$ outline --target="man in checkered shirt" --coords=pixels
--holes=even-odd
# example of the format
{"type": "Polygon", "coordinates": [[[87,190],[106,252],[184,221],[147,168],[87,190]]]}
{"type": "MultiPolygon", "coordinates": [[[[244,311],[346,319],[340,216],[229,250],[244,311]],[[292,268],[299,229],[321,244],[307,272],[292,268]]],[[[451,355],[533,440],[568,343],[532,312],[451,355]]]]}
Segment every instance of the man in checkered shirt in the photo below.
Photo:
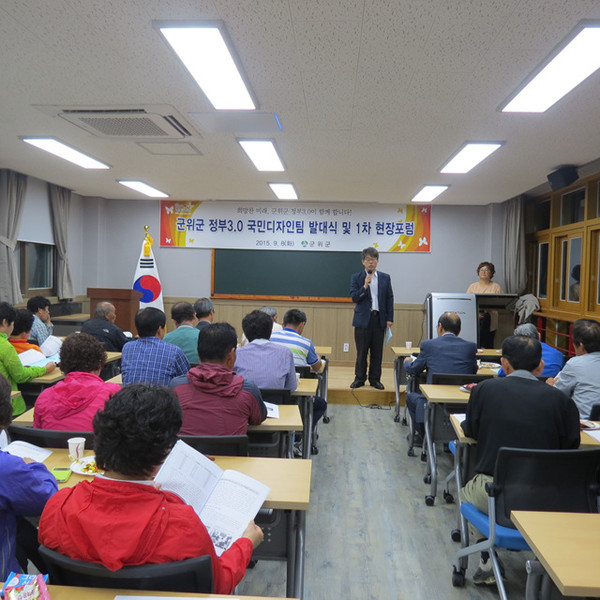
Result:
{"type": "Polygon", "coordinates": [[[183,351],[178,347],[162,340],[165,334],[166,317],[164,312],[154,307],[148,307],[138,311],[135,318],[135,323],[139,338],[127,343],[123,348],[121,365],[123,386],[134,383],[142,383],[168,386],[173,378],[186,374],[190,368],[190,364],[183,351]]]}

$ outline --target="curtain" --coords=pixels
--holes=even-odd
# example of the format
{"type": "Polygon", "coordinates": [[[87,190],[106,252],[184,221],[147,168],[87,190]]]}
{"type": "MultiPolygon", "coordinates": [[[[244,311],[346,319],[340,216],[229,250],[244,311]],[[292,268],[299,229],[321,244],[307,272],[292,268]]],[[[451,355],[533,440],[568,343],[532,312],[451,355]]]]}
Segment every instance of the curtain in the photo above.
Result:
{"type": "Polygon", "coordinates": [[[67,189],[48,183],[48,190],[52,219],[53,232],[57,254],[56,285],[57,295],[59,299],[73,299],[73,287],[68,263],[67,240],[67,236],[70,204],[71,198],[71,191],[67,189]]]}
{"type": "Polygon", "coordinates": [[[27,185],[27,177],[20,173],[0,168],[0,301],[5,301],[14,304],[22,300],[19,282],[19,275],[14,255],[19,231],[24,204],[24,198],[27,185]]]}
{"type": "Polygon", "coordinates": [[[523,197],[517,197],[507,201],[507,208],[504,232],[504,256],[506,293],[512,293],[519,294],[523,292],[525,288],[527,280],[525,249],[524,214],[523,213],[523,197]]]}

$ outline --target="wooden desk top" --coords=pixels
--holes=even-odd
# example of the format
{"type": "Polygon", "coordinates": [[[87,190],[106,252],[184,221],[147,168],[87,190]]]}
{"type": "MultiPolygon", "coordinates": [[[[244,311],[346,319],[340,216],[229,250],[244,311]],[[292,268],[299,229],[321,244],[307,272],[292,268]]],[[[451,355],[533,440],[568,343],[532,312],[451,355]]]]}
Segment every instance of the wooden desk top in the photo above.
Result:
{"type": "Polygon", "coordinates": [[[267,418],[262,424],[248,427],[249,432],[301,431],[303,431],[303,425],[298,405],[293,405],[279,405],[279,419],[273,418],[267,418]]]}
{"type": "MultiPolygon", "coordinates": [[[[220,598],[232,600],[232,596],[227,596],[218,594],[190,593],[175,592],[153,591],[129,590],[93,588],[88,588],[73,586],[67,586],[47,585],[52,600],[72,600],[76,598],[78,600],[113,600],[116,595],[131,596],[148,596],[192,598],[205,598],[209,599],[216,598],[220,598]]],[[[281,600],[280,598],[257,596],[244,596],[234,595],[242,600],[281,600]]]]}
{"type": "MultiPolygon", "coordinates": [[[[312,465],[312,460],[304,460],[277,458],[249,457],[233,457],[217,456],[214,463],[223,469],[233,469],[252,477],[268,486],[270,491],[263,507],[277,509],[305,510],[309,509],[312,465]]],[[[71,462],[68,456],[68,449],[50,449],[54,452],[43,462],[49,470],[58,466],[64,467],[69,466],[71,462]]],[[[70,487],[82,481],[92,477],[73,473],[67,483],[58,484],[59,488],[70,487]]],[[[85,457],[94,453],[90,450],[86,450],[85,457]]]]}
{"type": "Polygon", "coordinates": [[[513,511],[511,516],[513,521],[562,594],[566,596],[600,596],[600,546],[597,542],[600,538],[600,514],[513,511]]]}
{"type": "Polygon", "coordinates": [[[319,383],[319,379],[299,378],[297,389],[290,394],[293,396],[311,396],[316,395],[319,383]]]}
{"type": "Polygon", "coordinates": [[[454,385],[428,384],[422,384],[418,387],[425,396],[429,402],[438,403],[462,403],[467,404],[470,396],[469,392],[464,392],[460,390],[460,386],[454,385]]]}
{"type": "MultiPolygon", "coordinates": [[[[279,408],[280,419],[268,418],[261,424],[256,426],[249,426],[249,431],[264,432],[287,431],[303,431],[303,425],[299,409],[297,405],[281,405],[279,408]]],[[[25,427],[32,427],[34,418],[34,408],[32,408],[13,419],[13,424],[25,427]]]]}
{"type": "Polygon", "coordinates": [[[315,346],[315,350],[316,352],[319,356],[326,355],[331,355],[332,353],[332,347],[330,346],[315,346]]]}
{"type": "MultiPolygon", "coordinates": [[[[41,376],[32,379],[29,383],[50,385],[62,380],[65,376],[61,370],[58,368],[51,373],[47,373],[41,376]]],[[[113,362],[120,359],[122,355],[121,352],[107,352],[107,359],[106,364],[113,362]]]]}
{"type": "MultiPolygon", "coordinates": [[[[501,354],[501,349],[484,349],[477,349],[477,358],[480,359],[487,358],[500,360],[501,354]]],[[[402,356],[407,357],[414,353],[420,353],[420,347],[413,346],[409,349],[404,346],[393,346],[392,351],[398,356],[402,356]]]]}
{"type": "Polygon", "coordinates": [[[90,313],[77,313],[73,314],[53,317],[50,319],[53,321],[70,322],[68,321],[77,322],[83,322],[90,319],[90,313]]]}
{"type": "Polygon", "coordinates": [[[12,391],[11,389],[11,393],[10,398],[12,399],[17,397],[21,395],[21,392],[18,390],[12,391]]]}

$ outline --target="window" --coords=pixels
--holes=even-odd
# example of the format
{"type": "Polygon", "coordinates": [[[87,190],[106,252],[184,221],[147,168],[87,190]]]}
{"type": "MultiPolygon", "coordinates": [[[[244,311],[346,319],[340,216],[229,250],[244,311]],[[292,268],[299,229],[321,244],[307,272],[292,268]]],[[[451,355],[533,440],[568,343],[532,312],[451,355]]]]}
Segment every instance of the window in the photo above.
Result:
{"type": "Polygon", "coordinates": [[[19,241],[15,250],[15,259],[17,263],[17,268],[20,275],[20,280],[21,292],[24,296],[29,297],[36,295],[55,295],[55,277],[56,259],[55,246],[53,245],[19,241]]]}
{"type": "Polygon", "coordinates": [[[547,299],[548,295],[547,292],[548,270],[549,242],[543,242],[538,244],[538,260],[537,271],[538,275],[537,282],[537,297],[543,299],[547,299]]]}
{"type": "Polygon", "coordinates": [[[534,231],[539,231],[551,228],[550,227],[551,202],[548,198],[548,200],[541,202],[535,204],[534,209],[534,231]]]}
{"type": "Polygon", "coordinates": [[[580,269],[582,245],[582,237],[574,237],[567,239],[563,239],[561,243],[561,275],[560,300],[571,302],[579,302],[580,294],[579,284],[580,278],[580,269]]]}
{"type": "Polygon", "coordinates": [[[562,195],[561,202],[561,225],[566,225],[584,221],[585,199],[585,187],[562,195]]]}

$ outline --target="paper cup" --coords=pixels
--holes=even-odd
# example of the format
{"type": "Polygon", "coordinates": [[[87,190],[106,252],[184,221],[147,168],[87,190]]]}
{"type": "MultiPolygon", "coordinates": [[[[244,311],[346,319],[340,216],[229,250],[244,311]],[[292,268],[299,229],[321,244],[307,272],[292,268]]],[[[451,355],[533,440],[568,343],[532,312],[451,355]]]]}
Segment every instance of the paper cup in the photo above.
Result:
{"type": "Polygon", "coordinates": [[[83,458],[84,451],[85,447],[85,438],[81,437],[76,437],[68,439],[68,445],[69,457],[75,461],[83,458]]]}
{"type": "Polygon", "coordinates": [[[405,342],[405,346],[407,349],[411,349],[412,347],[412,341],[407,341],[405,342]]]}

